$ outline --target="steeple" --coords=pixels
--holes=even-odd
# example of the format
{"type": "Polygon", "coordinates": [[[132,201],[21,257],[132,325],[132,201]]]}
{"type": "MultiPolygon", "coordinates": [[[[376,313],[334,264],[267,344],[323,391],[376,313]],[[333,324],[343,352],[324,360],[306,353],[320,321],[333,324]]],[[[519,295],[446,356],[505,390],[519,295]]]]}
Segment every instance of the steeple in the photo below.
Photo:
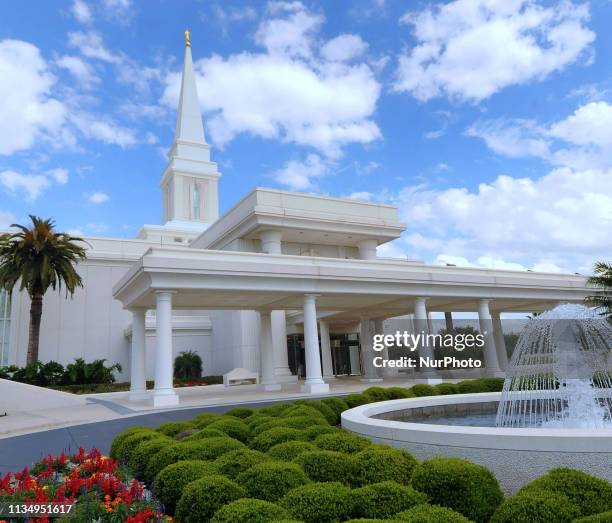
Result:
{"type": "Polygon", "coordinates": [[[217,169],[217,163],[210,161],[210,145],[206,143],[193,65],[191,44],[189,31],[185,31],[184,62],[174,141],[168,153],[169,161],[160,183],[163,193],[164,223],[172,227],[199,228],[204,229],[218,218],[218,178],[221,176],[217,169]]]}

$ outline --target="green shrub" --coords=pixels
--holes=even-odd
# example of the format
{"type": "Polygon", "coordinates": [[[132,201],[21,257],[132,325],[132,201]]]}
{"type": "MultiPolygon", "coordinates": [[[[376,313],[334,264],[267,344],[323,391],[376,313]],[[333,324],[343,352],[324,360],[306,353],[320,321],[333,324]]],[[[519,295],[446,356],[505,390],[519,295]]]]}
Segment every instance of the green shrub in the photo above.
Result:
{"type": "Polygon", "coordinates": [[[390,387],[385,389],[388,397],[388,399],[402,399],[407,398],[414,397],[414,395],[409,389],[402,387],[390,387]]]}
{"type": "Polygon", "coordinates": [[[482,384],[481,380],[465,380],[456,384],[458,390],[461,394],[486,392],[486,387],[482,384]]]}
{"type": "Polygon", "coordinates": [[[363,394],[359,393],[352,393],[343,397],[349,408],[353,408],[362,405],[372,402],[369,398],[363,394]]]}
{"type": "Polygon", "coordinates": [[[283,508],[275,504],[263,500],[248,498],[243,498],[232,502],[224,506],[217,511],[211,521],[213,523],[266,523],[290,518],[289,513],[283,508]]]}
{"type": "Polygon", "coordinates": [[[247,449],[242,449],[229,452],[221,456],[213,462],[219,473],[223,474],[231,479],[235,479],[238,475],[251,467],[262,462],[271,460],[267,455],[255,450],[247,449]]]}
{"type": "Polygon", "coordinates": [[[191,429],[195,428],[195,424],[190,421],[177,421],[165,423],[157,427],[156,431],[164,435],[171,437],[175,436],[182,431],[191,429]]]}
{"type": "MultiPolygon", "coordinates": [[[[192,429],[183,430],[174,436],[174,439],[178,441],[182,440],[199,432],[200,432],[200,430],[196,428],[192,428],[192,429]]],[[[219,433],[215,436],[220,436],[225,435],[220,431],[215,431],[219,433]]]]}
{"type": "Polygon", "coordinates": [[[559,468],[548,471],[548,473],[525,486],[520,492],[531,490],[542,490],[562,494],[579,507],[581,516],[587,516],[612,510],[612,483],[580,471],[567,468],[559,468]]]}
{"type": "Polygon", "coordinates": [[[417,460],[411,455],[404,451],[387,447],[373,445],[360,452],[355,455],[355,470],[356,482],[361,485],[365,485],[390,480],[402,484],[409,484],[414,469],[418,464],[417,460]]]}
{"type": "Polygon", "coordinates": [[[589,516],[583,517],[573,520],[573,523],[612,523],[612,511],[607,511],[607,512],[596,514],[589,516]]]}
{"type": "Polygon", "coordinates": [[[120,458],[119,457],[120,448],[123,442],[130,436],[139,432],[152,432],[151,428],[144,426],[134,426],[122,432],[116,436],[113,440],[111,444],[109,455],[111,458],[116,460],[120,458]]]}
{"type": "Polygon", "coordinates": [[[391,399],[388,393],[386,388],[381,387],[377,386],[372,386],[362,392],[362,393],[367,399],[368,397],[369,402],[376,402],[385,401],[391,399]]]}
{"type": "Polygon", "coordinates": [[[333,426],[338,424],[339,421],[336,413],[331,407],[319,400],[297,400],[294,404],[300,405],[304,405],[312,407],[322,414],[326,420],[328,424],[333,426]]]}
{"type": "Polygon", "coordinates": [[[245,442],[248,440],[250,431],[248,426],[242,421],[229,417],[220,419],[208,425],[207,429],[211,430],[215,429],[223,432],[232,438],[245,442]]]}
{"type": "Polygon", "coordinates": [[[481,378],[479,380],[484,391],[485,392],[499,392],[503,390],[504,378],[481,378]]]}
{"type": "Polygon", "coordinates": [[[385,518],[428,501],[428,496],[415,490],[411,487],[399,484],[392,481],[385,481],[378,483],[369,485],[353,490],[354,502],[354,516],[370,518],[385,518]]]}
{"type": "Polygon", "coordinates": [[[324,424],[330,424],[324,415],[318,410],[311,405],[303,404],[296,404],[291,407],[283,412],[280,416],[280,418],[295,417],[301,416],[305,416],[313,418],[319,418],[326,422],[324,424]]]}
{"type": "Polygon", "coordinates": [[[449,508],[425,504],[421,504],[412,508],[394,515],[393,518],[397,520],[412,523],[470,523],[470,520],[461,514],[449,508]]]}
{"type": "Polygon", "coordinates": [[[257,429],[262,424],[277,420],[278,418],[271,416],[267,415],[263,415],[257,412],[245,420],[245,422],[249,428],[253,431],[257,429]]]}
{"type": "Polygon", "coordinates": [[[314,440],[321,435],[326,434],[330,434],[337,433],[342,430],[336,427],[317,425],[315,425],[303,430],[303,432],[307,439],[310,441],[314,440]]]}
{"type": "Polygon", "coordinates": [[[293,441],[288,441],[274,446],[267,451],[267,453],[271,458],[283,461],[290,461],[303,453],[317,450],[317,448],[311,443],[304,441],[295,440],[293,441]]]}
{"type": "Polygon", "coordinates": [[[419,384],[412,386],[410,390],[415,397],[419,397],[432,396],[438,395],[438,391],[432,386],[427,384],[419,384]]]}
{"type": "Polygon", "coordinates": [[[569,501],[567,497],[551,492],[533,490],[514,495],[506,499],[495,512],[490,523],[568,523],[574,520],[579,514],[578,506],[569,501]]]}
{"type": "Polygon", "coordinates": [[[212,437],[199,440],[182,443],[181,455],[186,459],[209,460],[214,460],[226,453],[240,449],[246,449],[245,445],[237,440],[227,437],[212,437]]]}
{"type": "Polygon", "coordinates": [[[459,389],[456,384],[448,383],[441,383],[434,386],[436,393],[440,395],[451,395],[459,393],[459,389]]]}
{"type": "Polygon", "coordinates": [[[235,407],[224,413],[229,416],[233,416],[241,419],[245,419],[251,416],[255,412],[253,409],[246,407],[235,407]]]}
{"type": "Polygon", "coordinates": [[[415,489],[428,495],[432,504],[448,507],[477,522],[483,522],[488,520],[502,500],[503,496],[497,481],[491,472],[483,466],[475,464],[463,459],[451,457],[436,457],[425,461],[415,469],[412,479],[412,485],[415,489]]]}
{"type": "Polygon", "coordinates": [[[295,405],[292,403],[277,403],[272,405],[271,405],[258,409],[258,414],[266,415],[268,416],[275,417],[279,416],[284,412],[295,405]]]}
{"type": "Polygon", "coordinates": [[[204,428],[206,429],[197,430],[193,433],[186,437],[180,441],[185,442],[195,441],[207,438],[218,437],[227,437],[226,433],[220,430],[216,429],[204,428]]]}
{"type": "Polygon", "coordinates": [[[155,454],[150,457],[145,467],[143,477],[144,480],[147,485],[152,485],[157,474],[167,466],[180,460],[180,459],[184,459],[181,452],[185,445],[181,443],[176,443],[162,448],[155,454]]]}
{"type": "Polygon", "coordinates": [[[255,449],[260,451],[267,452],[269,449],[278,444],[286,441],[299,440],[304,440],[307,438],[301,430],[282,427],[277,427],[266,431],[254,437],[250,443],[250,446],[255,449]]]}
{"type": "Polygon", "coordinates": [[[219,413],[204,412],[191,420],[198,429],[202,429],[206,427],[210,424],[222,417],[219,413]]]}
{"type": "Polygon", "coordinates": [[[174,378],[180,380],[197,380],[201,378],[203,369],[202,360],[198,353],[190,350],[188,351],[181,351],[174,361],[174,378]]]}
{"type": "Polygon", "coordinates": [[[295,488],[287,493],[279,503],[284,507],[296,518],[307,523],[320,523],[341,521],[348,518],[353,508],[352,494],[351,489],[339,483],[315,483],[295,488]]]}
{"type": "Polygon", "coordinates": [[[351,456],[339,452],[329,451],[316,451],[312,452],[304,452],[297,457],[293,461],[302,467],[305,472],[310,479],[316,482],[339,482],[347,484],[351,484],[354,480],[355,463],[351,456]]]}
{"type": "Polygon", "coordinates": [[[240,498],[245,497],[246,493],[242,488],[232,481],[222,476],[207,476],[190,483],[185,487],[176,507],[176,521],[179,523],[201,523],[209,521],[218,510],[225,505],[240,498]]]}
{"type": "Polygon", "coordinates": [[[309,480],[304,471],[297,465],[293,463],[265,462],[256,465],[238,475],[237,482],[248,491],[249,497],[271,501],[275,501],[281,498],[290,490],[296,487],[306,484],[309,480]]]}
{"type": "Polygon", "coordinates": [[[183,490],[189,483],[205,476],[214,475],[216,471],[215,467],[209,462],[194,460],[188,461],[179,461],[168,466],[161,470],[155,479],[154,486],[156,497],[163,503],[165,512],[170,515],[174,514],[178,501],[182,494],[183,490]]]}
{"type": "Polygon", "coordinates": [[[118,457],[119,463],[128,464],[132,453],[139,443],[149,440],[159,438],[164,438],[164,436],[154,431],[143,431],[141,432],[137,432],[124,439],[118,451],[118,457]]]}
{"type": "Polygon", "coordinates": [[[360,451],[371,445],[371,441],[365,438],[343,431],[339,431],[331,434],[324,434],[316,438],[314,442],[316,446],[323,450],[328,450],[346,453],[355,453],[360,451]]]}
{"type": "Polygon", "coordinates": [[[324,404],[330,407],[334,411],[339,423],[341,413],[349,408],[347,403],[343,399],[336,397],[330,397],[321,400],[324,404]]]}
{"type": "Polygon", "coordinates": [[[295,416],[297,417],[277,418],[273,418],[269,421],[259,424],[252,429],[251,436],[254,437],[270,429],[278,427],[284,427],[298,429],[303,429],[315,426],[322,426],[329,427],[325,419],[321,417],[303,416],[295,416]]]}
{"type": "Polygon", "coordinates": [[[151,457],[164,448],[175,443],[171,438],[163,437],[159,437],[148,440],[142,442],[137,445],[132,453],[128,464],[132,472],[136,478],[143,480],[146,467],[151,457]]]}

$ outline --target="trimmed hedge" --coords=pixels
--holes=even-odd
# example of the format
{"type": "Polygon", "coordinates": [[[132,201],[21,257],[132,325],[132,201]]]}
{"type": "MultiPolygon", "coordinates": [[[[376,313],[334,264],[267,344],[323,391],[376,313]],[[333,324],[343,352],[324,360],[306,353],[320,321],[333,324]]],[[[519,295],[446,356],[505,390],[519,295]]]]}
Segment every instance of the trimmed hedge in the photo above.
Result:
{"type": "Polygon", "coordinates": [[[227,453],[221,456],[213,462],[219,473],[223,474],[231,479],[235,479],[238,475],[255,465],[271,459],[267,455],[255,450],[247,449],[239,449],[227,453]]]}
{"type": "Polygon", "coordinates": [[[247,407],[234,407],[226,412],[225,415],[232,416],[242,419],[245,419],[251,416],[255,412],[256,411],[252,409],[247,407]]]}
{"type": "Polygon", "coordinates": [[[290,516],[288,511],[276,504],[262,500],[250,498],[243,498],[232,502],[224,506],[217,511],[211,521],[213,523],[267,523],[271,521],[287,520],[290,516]]]}
{"type": "Polygon", "coordinates": [[[141,442],[159,438],[166,438],[162,434],[152,431],[141,431],[133,434],[124,439],[121,444],[118,451],[118,461],[123,464],[129,463],[132,453],[141,442]]]}
{"type": "Polygon", "coordinates": [[[534,490],[542,490],[564,495],[580,508],[580,516],[588,516],[612,510],[612,483],[580,471],[567,468],[556,468],[525,486],[519,493],[534,490]]]}
{"type": "Polygon", "coordinates": [[[412,523],[470,523],[470,520],[461,514],[449,508],[426,504],[422,504],[394,515],[393,518],[397,520],[412,523]]]}
{"type": "Polygon", "coordinates": [[[144,479],[144,473],[147,465],[152,456],[153,456],[164,448],[175,443],[175,441],[167,437],[158,437],[139,443],[131,454],[128,465],[135,477],[139,479],[144,479]]]}
{"type": "Polygon", "coordinates": [[[317,451],[317,449],[314,445],[305,441],[295,440],[293,441],[288,441],[274,446],[267,451],[267,453],[271,458],[283,461],[290,461],[305,452],[317,451]]]}
{"type": "Polygon", "coordinates": [[[369,485],[353,490],[354,502],[354,506],[353,515],[358,517],[375,518],[386,518],[392,516],[397,513],[413,507],[420,504],[427,503],[428,496],[415,490],[411,487],[399,484],[392,481],[385,481],[378,483],[369,485]]]}
{"type": "Polygon", "coordinates": [[[578,506],[570,501],[566,496],[552,492],[533,490],[514,495],[506,499],[498,508],[491,519],[491,523],[570,523],[579,515],[580,511],[578,506]]]}
{"type": "Polygon", "coordinates": [[[453,395],[459,393],[459,389],[456,384],[448,383],[441,383],[434,386],[436,393],[440,395],[453,395]]]}
{"type": "Polygon", "coordinates": [[[383,446],[374,446],[370,447],[354,455],[355,463],[355,476],[356,482],[360,485],[365,485],[390,480],[402,484],[409,485],[413,472],[418,462],[413,456],[402,450],[392,448],[383,446]]]}
{"type": "Polygon", "coordinates": [[[281,498],[290,490],[296,487],[306,484],[310,481],[303,470],[297,465],[293,463],[271,462],[264,462],[254,466],[237,476],[237,481],[247,492],[250,498],[251,497],[268,501],[275,501],[281,498]]]}
{"type": "Polygon", "coordinates": [[[151,456],[146,465],[144,471],[143,478],[146,484],[152,485],[157,474],[167,466],[180,460],[180,459],[184,459],[181,452],[184,446],[182,443],[176,443],[160,449],[156,454],[151,456]]]}
{"type": "Polygon", "coordinates": [[[573,523],[612,523],[612,511],[607,511],[607,512],[596,514],[590,516],[584,517],[579,518],[574,520],[573,523]]]}
{"type": "Polygon", "coordinates": [[[351,489],[337,482],[330,483],[315,483],[295,488],[286,494],[279,503],[284,507],[296,518],[306,523],[320,523],[341,521],[348,518],[353,508],[352,493],[351,489]]]}
{"type": "Polygon", "coordinates": [[[242,442],[246,442],[248,440],[250,433],[250,429],[244,422],[238,419],[230,417],[222,418],[208,425],[207,430],[219,430],[229,436],[242,442]]]}
{"type": "Polygon", "coordinates": [[[343,430],[336,427],[316,425],[303,430],[304,434],[309,441],[313,441],[320,436],[324,434],[334,434],[343,430]]]}
{"type": "Polygon", "coordinates": [[[209,521],[218,510],[225,505],[231,502],[244,497],[246,494],[243,488],[227,478],[220,476],[207,476],[190,483],[186,486],[181,497],[178,502],[176,507],[175,518],[178,523],[201,523],[209,521]]]}
{"type": "Polygon", "coordinates": [[[451,457],[436,457],[425,461],[414,470],[411,484],[415,489],[428,495],[432,504],[448,507],[477,522],[486,522],[503,500],[503,496],[497,481],[491,472],[483,466],[475,464],[463,459],[451,457]]]}
{"type": "Polygon", "coordinates": [[[205,476],[213,475],[216,473],[216,469],[211,463],[197,460],[179,461],[164,468],[156,477],[154,490],[157,497],[163,504],[166,513],[173,516],[177,504],[182,495],[183,489],[190,483],[205,476]]]}
{"type": "Polygon", "coordinates": [[[372,444],[370,440],[344,431],[339,431],[329,434],[324,434],[318,437],[314,440],[314,444],[322,450],[328,450],[346,453],[355,453],[361,451],[372,444]]]}
{"type": "Polygon", "coordinates": [[[401,387],[390,387],[385,389],[387,394],[388,399],[402,399],[407,398],[414,397],[414,394],[408,389],[401,387]]]}
{"type": "Polygon", "coordinates": [[[195,428],[195,424],[191,421],[177,421],[165,423],[157,427],[156,431],[164,435],[169,437],[173,437],[183,431],[195,428]]]}
{"type": "Polygon", "coordinates": [[[304,405],[312,407],[322,414],[326,420],[329,425],[333,426],[338,424],[338,417],[335,411],[331,407],[319,400],[297,400],[295,403],[298,405],[304,405]]]}
{"type": "Polygon", "coordinates": [[[417,384],[412,386],[410,390],[415,397],[419,397],[432,396],[438,395],[439,393],[432,385],[426,384],[417,384]]]}
{"type": "Polygon", "coordinates": [[[181,443],[181,454],[186,459],[214,460],[226,453],[236,450],[247,448],[244,444],[237,440],[227,437],[213,437],[189,442],[181,443]]]}
{"type": "Polygon", "coordinates": [[[313,406],[309,404],[301,404],[297,403],[286,410],[279,416],[282,418],[304,416],[314,418],[318,418],[324,421],[328,425],[332,425],[322,413],[313,406]]]}
{"type": "Polygon", "coordinates": [[[257,424],[257,426],[253,428],[251,434],[253,438],[264,432],[273,428],[280,427],[299,429],[305,429],[314,426],[330,427],[329,426],[323,417],[301,416],[295,416],[297,417],[277,418],[272,418],[271,420],[264,423],[257,424]]]}
{"type": "Polygon", "coordinates": [[[120,448],[124,441],[130,436],[139,432],[152,432],[151,428],[144,426],[134,426],[122,432],[116,436],[113,440],[111,444],[109,455],[112,459],[118,460],[119,456],[120,448]]]}
{"type": "Polygon", "coordinates": [[[290,408],[295,405],[292,403],[279,403],[271,405],[261,408],[256,412],[266,415],[274,417],[280,416],[284,412],[290,408]]]}
{"type": "Polygon", "coordinates": [[[205,429],[198,430],[192,434],[180,440],[180,441],[184,442],[197,441],[203,439],[215,437],[227,437],[226,433],[220,430],[216,429],[205,428],[205,429]]]}
{"type": "Polygon", "coordinates": [[[297,440],[305,440],[306,436],[303,432],[297,429],[282,427],[275,427],[264,432],[253,438],[250,444],[251,448],[265,452],[266,452],[275,445],[288,441],[297,440]]]}
{"type": "Polygon", "coordinates": [[[369,398],[363,394],[359,393],[352,393],[343,397],[344,400],[350,408],[353,408],[370,402],[369,398]]]}
{"type": "Polygon", "coordinates": [[[367,398],[368,398],[369,402],[376,402],[385,401],[391,399],[390,395],[387,391],[388,389],[381,387],[377,386],[373,386],[366,389],[361,393],[367,398]]]}
{"type": "Polygon", "coordinates": [[[348,455],[343,453],[323,450],[324,451],[304,452],[294,459],[294,463],[300,465],[310,479],[316,482],[339,482],[349,484],[354,483],[355,465],[354,460],[348,455]]]}
{"type": "Polygon", "coordinates": [[[339,423],[341,413],[349,408],[347,403],[342,398],[334,397],[328,397],[330,398],[325,398],[321,400],[322,403],[328,406],[333,410],[336,416],[339,423]]]}
{"type": "Polygon", "coordinates": [[[204,428],[211,423],[223,417],[217,413],[205,412],[193,418],[192,422],[195,424],[196,428],[200,429],[204,428]]]}

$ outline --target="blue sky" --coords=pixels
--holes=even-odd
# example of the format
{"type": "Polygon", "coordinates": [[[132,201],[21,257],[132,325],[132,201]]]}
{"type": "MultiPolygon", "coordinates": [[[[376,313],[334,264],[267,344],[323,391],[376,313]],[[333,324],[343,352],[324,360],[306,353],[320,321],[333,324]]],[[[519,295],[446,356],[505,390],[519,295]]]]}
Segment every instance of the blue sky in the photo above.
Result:
{"type": "Polygon", "coordinates": [[[428,262],[506,268],[588,272],[593,260],[610,258],[612,213],[612,71],[611,1],[456,0],[449,2],[407,2],[376,0],[345,2],[232,2],[149,0],[60,0],[51,2],[0,4],[0,227],[26,219],[28,213],[55,218],[60,228],[88,235],[134,236],[142,224],[161,222],[161,194],[158,186],[173,132],[185,27],[190,29],[206,132],[221,173],[220,204],[223,212],[255,185],[396,203],[408,229],[402,238],[381,249],[382,254],[422,259],[428,262]]]}

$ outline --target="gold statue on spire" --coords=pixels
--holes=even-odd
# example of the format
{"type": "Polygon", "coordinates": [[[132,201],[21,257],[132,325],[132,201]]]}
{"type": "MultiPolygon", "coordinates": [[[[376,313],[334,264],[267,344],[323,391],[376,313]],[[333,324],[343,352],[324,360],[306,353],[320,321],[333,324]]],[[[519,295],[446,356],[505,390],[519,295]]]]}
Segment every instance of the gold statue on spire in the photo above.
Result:
{"type": "Polygon", "coordinates": [[[186,47],[190,47],[191,46],[190,39],[190,32],[187,28],[184,33],[185,39],[185,45],[186,47]]]}

